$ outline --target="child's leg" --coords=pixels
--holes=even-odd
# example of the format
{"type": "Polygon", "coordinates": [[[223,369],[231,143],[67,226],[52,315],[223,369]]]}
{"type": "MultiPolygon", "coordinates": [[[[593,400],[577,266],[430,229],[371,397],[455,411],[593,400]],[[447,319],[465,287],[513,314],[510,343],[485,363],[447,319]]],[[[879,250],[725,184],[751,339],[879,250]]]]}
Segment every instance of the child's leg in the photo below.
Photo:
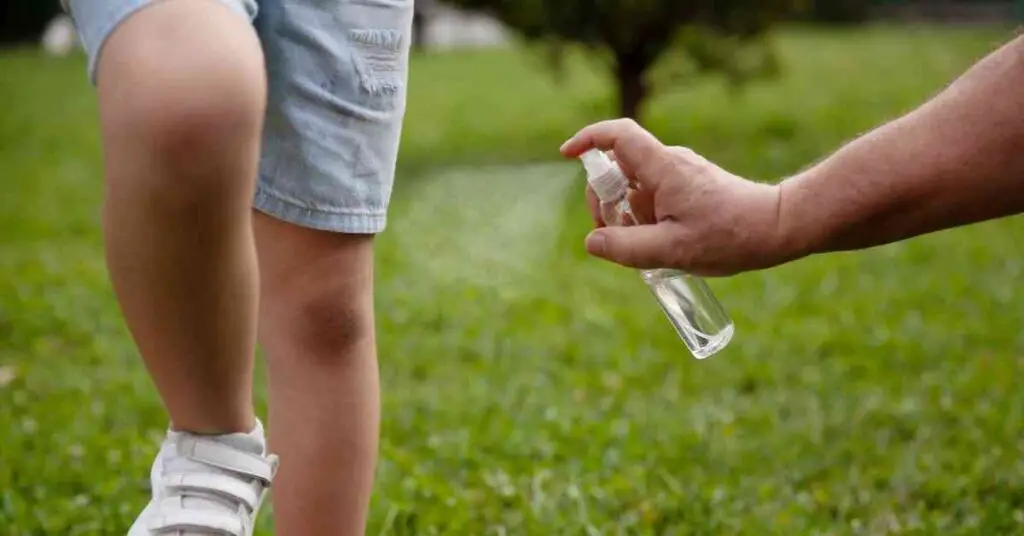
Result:
{"type": "Polygon", "coordinates": [[[89,72],[98,87],[106,172],[106,201],[103,220],[110,273],[129,328],[167,406],[174,429],[169,431],[151,470],[152,497],[128,531],[131,536],[162,534],[252,534],[255,517],[275,471],[275,457],[266,455],[262,431],[251,411],[252,367],[256,332],[258,279],[251,209],[266,97],[265,68],[259,42],[249,20],[256,5],[248,0],[72,0],[70,8],[90,57],[89,72]]]}
{"type": "Polygon", "coordinates": [[[372,236],[338,234],[302,228],[261,214],[256,217],[256,232],[262,279],[260,338],[268,359],[270,394],[270,441],[275,452],[281,456],[282,468],[274,483],[275,526],[281,536],[321,535],[354,536],[363,534],[376,461],[379,415],[378,377],[374,334],[372,236]]]}
{"type": "Polygon", "coordinates": [[[270,91],[256,206],[261,213],[255,227],[261,274],[260,340],[267,354],[270,378],[271,444],[282,460],[273,498],[277,534],[284,536],[324,535],[350,536],[363,535],[375,464],[379,415],[373,313],[372,236],[383,230],[391,191],[405,100],[413,0],[262,0],[256,24],[267,54],[270,91]]]}
{"type": "Polygon", "coordinates": [[[252,534],[253,521],[275,471],[275,458],[266,455],[261,426],[254,419],[250,400],[257,314],[258,277],[252,229],[251,207],[265,105],[265,68],[259,42],[247,18],[256,5],[243,0],[72,0],[70,8],[90,58],[90,73],[98,86],[106,168],[105,232],[110,275],[129,328],[169,412],[175,430],[169,432],[151,469],[151,499],[128,532],[132,536],[159,534],[252,534]]]}
{"type": "MultiPolygon", "coordinates": [[[[257,271],[250,216],[265,98],[265,73],[259,41],[248,20],[213,0],[171,0],[154,3],[129,14],[105,40],[96,70],[106,167],[105,233],[109,271],[128,326],[177,429],[200,433],[250,431],[254,425],[251,401],[252,361],[254,352],[257,306],[257,271]]],[[[72,6],[88,40],[98,25],[82,23],[100,11],[113,16],[109,1],[77,0],[72,6]]]]}

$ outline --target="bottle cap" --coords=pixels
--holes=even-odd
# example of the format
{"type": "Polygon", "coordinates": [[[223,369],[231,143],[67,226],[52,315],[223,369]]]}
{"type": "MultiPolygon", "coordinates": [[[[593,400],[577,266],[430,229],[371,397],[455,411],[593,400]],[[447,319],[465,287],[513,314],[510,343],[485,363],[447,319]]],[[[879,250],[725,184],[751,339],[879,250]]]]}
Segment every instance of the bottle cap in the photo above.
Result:
{"type": "Polygon", "coordinates": [[[618,164],[614,162],[602,151],[598,149],[592,149],[585,152],[580,156],[587,174],[588,182],[601,202],[613,202],[624,196],[628,187],[628,181],[618,164]]]}

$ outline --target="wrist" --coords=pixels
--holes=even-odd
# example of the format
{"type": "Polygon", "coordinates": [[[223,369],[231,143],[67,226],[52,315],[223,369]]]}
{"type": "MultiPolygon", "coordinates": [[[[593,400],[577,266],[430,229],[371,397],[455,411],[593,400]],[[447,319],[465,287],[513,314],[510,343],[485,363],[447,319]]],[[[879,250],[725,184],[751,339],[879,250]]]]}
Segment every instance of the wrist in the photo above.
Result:
{"type": "Polygon", "coordinates": [[[790,262],[816,253],[817,236],[820,226],[806,220],[806,213],[800,209],[805,205],[799,200],[802,194],[798,175],[784,180],[775,185],[776,204],[775,233],[774,247],[779,258],[779,264],[790,262]]]}

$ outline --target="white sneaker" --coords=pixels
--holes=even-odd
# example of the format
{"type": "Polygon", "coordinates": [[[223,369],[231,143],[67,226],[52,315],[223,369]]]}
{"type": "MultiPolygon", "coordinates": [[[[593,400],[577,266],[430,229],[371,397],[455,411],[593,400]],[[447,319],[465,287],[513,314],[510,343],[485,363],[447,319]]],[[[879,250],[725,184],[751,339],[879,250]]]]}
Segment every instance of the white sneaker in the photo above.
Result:
{"type": "Polygon", "coordinates": [[[151,470],[152,499],[129,530],[128,536],[211,536],[252,536],[259,509],[270,486],[278,465],[277,455],[267,455],[262,425],[258,421],[256,427],[250,434],[239,433],[215,436],[204,436],[183,432],[169,431],[151,470]]]}

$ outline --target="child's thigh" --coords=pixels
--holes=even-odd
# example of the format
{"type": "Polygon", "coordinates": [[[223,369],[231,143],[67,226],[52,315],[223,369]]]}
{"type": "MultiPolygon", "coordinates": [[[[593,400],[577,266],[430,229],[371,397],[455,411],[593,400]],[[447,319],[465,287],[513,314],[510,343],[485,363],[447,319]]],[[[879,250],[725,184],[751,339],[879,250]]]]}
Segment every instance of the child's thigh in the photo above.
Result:
{"type": "MultiPolygon", "coordinates": [[[[74,21],[78,35],[88,57],[88,75],[91,82],[96,83],[96,72],[99,58],[108,39],[119,26],[141,9],[157,4],[161,0],[62,0],[62,4],[74,21]]],[[[256,12],[256,0],[209,0],[222,4],[231,10],[251,21],[256,12]]],[[[161,58],[154,58],[153,62],[159,62],[161,58]]]]}
{"type": "Polygon", "coordinates": [[[256,27],[265,48],[269,89],[256,208],[274,217],[304,227],[347,233],[373,234],[383,230],[392,187],[405,105],[413,8],[413,0],[260,0],[256,27]]]}

